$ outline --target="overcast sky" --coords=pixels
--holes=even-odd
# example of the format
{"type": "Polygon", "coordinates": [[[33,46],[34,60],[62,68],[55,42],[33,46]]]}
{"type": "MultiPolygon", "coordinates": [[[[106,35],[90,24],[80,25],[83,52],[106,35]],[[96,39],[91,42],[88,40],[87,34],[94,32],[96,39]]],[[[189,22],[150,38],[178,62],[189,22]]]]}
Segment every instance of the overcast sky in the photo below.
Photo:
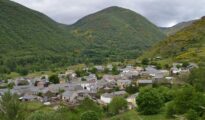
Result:
{"type": "Polygon", "coordinates": [[[68,24],[72,24],[81,18],[87,15],[98,11],[105,8],[112,6],[117,6],[127,8],[139,13],[147,18],[152,22],[159,26],[167,27],[183,21],[186,21],[201,18],[199,17],[205,16],[205,0],[13,0],[32,9],[39,11],[49,16],[58,22],[68,24]]]}

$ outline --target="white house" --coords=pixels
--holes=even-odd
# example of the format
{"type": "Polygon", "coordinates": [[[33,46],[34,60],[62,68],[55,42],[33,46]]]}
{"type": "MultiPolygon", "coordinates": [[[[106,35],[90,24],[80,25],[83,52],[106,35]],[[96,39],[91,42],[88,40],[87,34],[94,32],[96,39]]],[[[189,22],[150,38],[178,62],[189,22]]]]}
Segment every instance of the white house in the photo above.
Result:
{"type": "Polygon", "coordinates": [[[126,92],[124,91],[119,91],[111,93],[106,93],[102,94],[100,99],[103,103],[108,104],[112,101],[113,98],[117,96],[122,96],[126,94],[126,92]]]}
{"type": "Polygon", "coordinates": [[[90,91],[96,91],[97,87],[97,81],[95,80],[89,80],[91,81],[86,81],[81,83],[81,85],[83,88],[84,89],[90,91]]]}

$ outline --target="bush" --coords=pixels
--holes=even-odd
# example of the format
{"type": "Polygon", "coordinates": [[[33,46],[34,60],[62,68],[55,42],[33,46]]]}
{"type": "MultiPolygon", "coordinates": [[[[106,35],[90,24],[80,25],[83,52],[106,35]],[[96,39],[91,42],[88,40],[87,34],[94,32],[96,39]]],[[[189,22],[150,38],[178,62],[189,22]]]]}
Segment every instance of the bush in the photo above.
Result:
{"type": "Polygon", "coordinates": [[[18,82],[18,86],[29,85],[29,82],[26,80],[22,80],[18,82]]]}
{"type": "Polygon", "coordinates": [[[140,92],[139,96],[138,96],[136,101],[138,105],[139,109],[139,111],[143,114],[147,115],[156,114],[160,112],[161,108],[164,104],[164,100],[162,95],[157,89],[148,87],[143,89],[140,92]]]}
{"type": "Polygon", "coordinates": [[[99,119],[96,113],[92,111],[87,111],[89,112],[85,112],[81,115],[80,120],[99,120],[99,119]]]}
{"type": "Polygon", "coordinates": [[[172,102],[171,102],[167,105],[166,116],[169,118],[173,118],[176,113],[176,111],[175,104],[172,102]]]}
{"type": "Polygon", "coordinates": [[[182,65],[182,67],[186,68],[187,67],[190,65],[189,62],[183,62],[182,65]]]}
{"type": "Polygon", "coordinates": [[[205,90],[205,73],[204,75],[205,71],[205,68],[198,68],[200,69],[196,69],[192,70],[190,75],[188,79],[188,83],[195,87],[196,90],[199,91],[204,92],[205,90]]]}
{"type": "Polygon", "coordinates": [[[25,120],[64,120],[61,116],[53,112],[46,112],[38,111],[33,113],[25,120]]]}
{"type": "Polygon", "coordinates": [[[129,86],[125,88],[125,91],[130,94],[134,94],[134,93],[138,92],[138,87],[135,85],[131,85],[133,84],[129,85],[129,86]]]}
{"type": "Polygon", "coordinates": [[[121,73],[120,72],[116,66],[115,65],[112,69],[112,73],[113,75],[117,75],[121,73]]]}
{"type": "Polygon", "coordinates": [[[191,109],[186,113],[185,117],[186,115],[187,120],[198,120],[199,116],[197,112],[195,110],[191,109]]]}
{"type": "Polygon", "coordinates": [[[115,115],[119,113],[119,112],[127,109],[127,104],[128,104],[126,100],[122,97],[114,97],[111,102],[108,106],[108,110],[111,115],[115,115]]]}
{"type": "Polygon", "coordinates": [[[54,83],[52,84],[56,84],[60,83],[60,81],[57,75],[51,75],[49,78],[49,82],[54,83]]]}
{"type": "Polygon", "coordinates": [[[167,115],[171,117],[174,114],[184,114],[188,112],[188,110],[192,109],[193,110],[197,112],[197,113],[201,115],[203,114],[203,110],[202,106],[205,106],[205,95],[204,97],[203,93],[197,92],[192,86],[188,85],[187,85],[185,86],[184,86],[180,89],[176,91],[175,90],[175,95],[174,95],[175,97],[171,104],[172,105],[168,105],[167,114],[167,115]]]}
{"type": "Polygon", "coordinates": [[[144,65],[149,65],[149,59],[148,58],[144,58],[141,63],[144,65]]]}

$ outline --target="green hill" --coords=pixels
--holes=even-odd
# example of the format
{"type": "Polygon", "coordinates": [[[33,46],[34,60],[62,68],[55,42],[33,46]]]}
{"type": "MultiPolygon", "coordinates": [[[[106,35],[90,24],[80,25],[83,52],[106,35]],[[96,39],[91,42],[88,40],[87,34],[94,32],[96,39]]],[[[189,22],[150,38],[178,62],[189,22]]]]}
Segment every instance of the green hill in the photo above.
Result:
{"type": "Polygon", "coordinates": [[[72,26],[72,33],[78,37],[85,34],[84,39],[85,41],[89,41],[87,45],[89,49],[85,50],[82,54],[92,59],[98,59],[100,56],[102,61],[104,58],[115,60],[120,60],[128,58],[135,58],[139,56],[143,51],[151,46],[155,43],[165,38],[165,36],[159,29],[159,28],[154,25],[142,16],[132,11],[118,7],[110,7],[94,14],[85,17],[80,20],[72,26]]]}
{"type": "Polygon", "coordinates": [[[61,25],[52,20],[46,16],[36,11],[34,11],[18,4],[7,0],[0,0],[0,59],[0,72],[13,71],[17,71],[23,68],[27,68],[31,70],[47,69],[49,67],[55,66],[59,66],[64,63],[57,62],[60,61],[65,63],[68,58],[67,54],[69,55],[74,47],[79,45],[80,43],[74,41],[72,35],[66,30],[66,26],[61,25]]]}
{"type": "Polygon", "coordinates": [[[185,61],[199,62],[203,62],[205,59],[205,19],[204,17],[199,20],[195,21],[193,24],[188,27],[187,27],[176,33],[176,34],[169,37],[164,41],[159,42],[159,43],[146,52],[141,58],[153,58],[159,56],[161,56],[163,60],[180,61],[185,61]]]}
{"type": "Polygon", "coordinates": [[[112,7],[101,11],[83,18],[75,24],[70,26],[57,23],[48,17],[36,11],[27,8],[17,3],[6,0],[0,0],[0,66],[0,73],[8,73],[12,71],[23,73],[27,70],[31,72],[35,71],[52,69],[58,67],[64,67],[72,64],[85,63],[97,63],[99,64],[110,61],[116,61],[126,59],[134,58],[138,56],[146,49],[156,42],[162,40],[165,36],[158,28],[143,17],[130,10],[117,7],[112,7]]]}

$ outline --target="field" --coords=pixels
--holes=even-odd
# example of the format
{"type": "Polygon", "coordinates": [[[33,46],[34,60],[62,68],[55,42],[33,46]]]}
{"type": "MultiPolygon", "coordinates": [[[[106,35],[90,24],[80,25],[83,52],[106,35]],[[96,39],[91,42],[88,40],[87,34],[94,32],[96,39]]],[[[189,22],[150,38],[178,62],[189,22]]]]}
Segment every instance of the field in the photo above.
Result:
{"type": "Polygon", "coordinates": [[[146,115],[141,115],[137,112],[134,110],[130,110],[132,111],[129,111],[125,113],[118,115],[104,120],[172,120],[174,119],[169,119],[165,117],[165,113],[161,113],[156,115],[150,115],[144,116],[146,115]]]}

